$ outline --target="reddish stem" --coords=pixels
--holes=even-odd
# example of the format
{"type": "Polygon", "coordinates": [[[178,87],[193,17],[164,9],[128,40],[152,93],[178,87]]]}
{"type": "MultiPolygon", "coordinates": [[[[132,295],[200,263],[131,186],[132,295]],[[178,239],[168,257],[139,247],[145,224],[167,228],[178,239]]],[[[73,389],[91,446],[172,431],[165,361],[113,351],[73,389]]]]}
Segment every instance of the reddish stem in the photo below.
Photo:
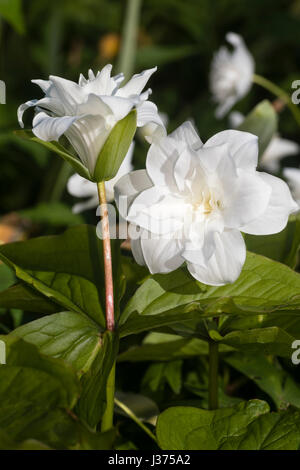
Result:
{"type": "Polygon", "coordinates": [[[102,229],[103,251],[104,266],[105,278],[105,287],[106,309],[106,324],[107,330],[112,331],[114,330],[115,323],[114,322],[114,299],[113,284],[112,261],[111,251],[110,236],[109,222],[107,202],[106,198],[105,183],[101,182],[97,184],[98,190],[99,199],[101,206],[101,212],[102,216],[101,223],[102,229]]]}

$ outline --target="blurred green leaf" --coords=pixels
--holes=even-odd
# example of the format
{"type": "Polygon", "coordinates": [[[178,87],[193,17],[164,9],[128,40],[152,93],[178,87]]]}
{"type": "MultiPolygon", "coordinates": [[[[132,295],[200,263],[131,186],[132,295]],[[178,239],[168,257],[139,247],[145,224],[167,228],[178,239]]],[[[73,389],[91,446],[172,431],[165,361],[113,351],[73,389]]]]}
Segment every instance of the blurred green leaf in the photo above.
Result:
{"type": "Polygon", "coordinates": [[[99,154],[96,164],[93,176],[94,181],[99,182],[112,179],[117,173],[127,153],[135,133],[137,122],[136,111],[132,110],[128,115],[118,122],[113,128],[99,154]]]}
{"type": "Polygon", "coordinates": [[[17,32],[21,34],[25,32],[24,18],[22,11],[22,0],[0,0],[0,15],[7,21],[15,28],[17,32]]]}
{"type": "Polygon", "coordinates": [[[23,210],[19,212],[20,216],[29,219],[34,223],[47,224],[51,226],[66,226],[82,224],[83,223],[83,219],[81,215],[72,213],[71,208],[65,204],[58,202],[48,202],[46,203],[40,203],[35,207],[23,210]]]}
{"type": "Polygon", "coordinates": [[[258,136],[259,152],[259,157],[263,154],[270,142],[272,138],[277,130],[277,123],[278,119],[274,108],[268,100],[265,100],[260,103],[248,114],[243,122],[239,127],[238,130],[249,132],[257,136],[258,136]]]}
{"type": "Polygon", "coordinates": [[[181,373],[183,361],[181,360],[174,360],[169,362],[164,362],[154,363],[149,366],[143,379],[142,385],[143,389],[149,389],[151,393],[156,392],[164,387],[164,384],[167,383],[175,394],[179,394],[181,389],[182,384],[182,380],[181,373]]]}
{"type": "Polygon", "coordinates": [[[2,290],[6,289],[12,285],[15,281],[15,276],[12,269],[8,266],[4,264],[0,263],[0,290],[2,290]]]}
{"type": "Polygon", "coordinates": [[[79,159],[75,157],[65,149],[62,145],[55,141],[49,142],[39,139],[29,130],[19,130],[14,133],[21,138],[29,140],[38,143],[46,148],[52,152],[53,152],[60,156],[72,166],[76,172],[84,178],[91,180],[89,172],[85,166],[81,163],[79,159]]]}
{"type": "Polygon", "coordinates": [[[252,380],[265,392],[271,397],[276,405],[277,409],[285,409],[290,405],[300,408],[300,387],[294,380],[280,365],[274,358],[268,358],[261,354],[253,354],[249,351],[246,353],[234,353],[224,356],[224,360],[234,368],[252,380]]]}
{"type": "Polygon", "coordinates": [[[50,300],[25,284],[20,283],[10,287],[6,290],[0,292],[0,308],[18,309],[25,310],[42,314],[48,314],[56,312],[62,309],[61,307],[50,300]]]}
{"type": "Polygon", "coordinates": [[[285,229],[279,233],[271,235],[257,236],[245,234],[245,240],[248,250],[265,256],[288,265],[292,268],[296,268],[300,246],[300,215],[295,215],[290,217],[289,221],[285,229]]]}
{"type": "Polygon", "coordinates": [[[199,47],[194,45],[179,45],[181,46],[173,45],[168,46],[160,45],[151,45],[139,48],[137,54],[137,63],[139,68],[149,68],[154,66],[152,65],[160,66],[169,63],[179,61],[185,58],[199,53],[199,47]]]}

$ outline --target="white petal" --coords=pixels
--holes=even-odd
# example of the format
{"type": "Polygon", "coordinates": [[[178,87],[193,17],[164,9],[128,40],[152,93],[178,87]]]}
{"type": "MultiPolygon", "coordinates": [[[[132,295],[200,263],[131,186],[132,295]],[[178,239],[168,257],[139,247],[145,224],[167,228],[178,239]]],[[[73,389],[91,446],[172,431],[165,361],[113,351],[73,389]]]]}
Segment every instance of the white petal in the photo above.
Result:
{"type": "Polygon", "coordinates": [[[74,82],[60,77],[54,76],[50,76],[49,78],[52,84],[48,90],[47,93],[51,98],[55,98],[59,100],[63,106],[66,114],[73,115],[75,106],[81,103],[85,100],[85,95],[82,88],[78,84],[74,82]]]}
{"type": "Polygon", "coordinates": [[[193,150],[197,150],[203,146],[203,144],[196,130],[191,121],[186,121],[168,136],[178,141],[182,141],[186,142],[189,146],[193,148],[193,150]]]}
{"type": "Polygon", "coordinates": [[[140,265],[143,266],[146,264],[142,250],[141,243],[141,239],[139,236],[138,238],[132,239],[131,240],[131,247],[132,253],[136,262],[140,265]]]}
{"type": "Polygon", "coordinates": [[[125,97],[125,98],[129,97],[133,95],[138,95],[141,93],[152,74],[157,70],[157,67],[153,67],[155,68],[149,69],[144,71],[139,74],[135,74],[124,86],[117,91],[117,96],[125,97]]]}
{"type": "Polygon", "coordinates": [[[170,190],[177,191],[177,186],[174,177],[174,166],[181,152],[187,145],[183,142],[179,142],[169,137],[164,137],[157,141],[153,142],[148,151],[146,162],[146,168],[149,176],[156,185],[161,186],[167,186],[170,190]]]}
{"type": "Polygon", "coordinates": [[[111,131],[111,128],[106,127],[106,122],[101,115],[87,115],[85,116],[79,116],[68,129],[65,134],[67,138],[79,156],[84,165],[88,168],[91,174],[93,174],[99,153],[111,131]]]}
{"type": "Polygon", "coordinates": [[[148,268],[152,274],[159,273],[168,273],[180,267],[184,261],[181,256],[182,246],[180,241],[176,239],[162,238],[147,238],[147,231],[143,231],[141,238],[141,246],[144,259],[148,268]]]}
{"type": "Polygon", "coordinates": [[[292,198],[287,184],[281,179],[266,173],[259,173],[260,178],[271,188],[271,194],[269,203],[264,212],[255,220],[243,227],[241,227],[241,231],[251,234],[258,235],[266,235],[280,232],[285,228],[290,214],[298,210],[298,206],[292,198]]]}
{"type": "Polygon", "coordinates": [[[205,284],[216,286],[224,285],[228,283],[233,283],[238,279],[245,261],[246,255],[246,247],[242,236],[240,232],[236,230],[227,230],[220,234],[215,232],[215,250],[213,255],[211,256],[206,265],[197,264],[197,253],[195,253],[195,263],[188,262],[187,267],[191,274],[199,281],[205,284]]]}
{"type": "Polygon", "coordinates": [[[75,116],[51,117],[44,112],[40,112],[34,117],[33,122],[33,126],[32,130],[35,135],[40,139],[46,141],[58,141],[59,139],[79,117],[75,116]]]}
{"type": "Polygon", "coordinates": [[[69,193],[73,196],[78,197],[88,197],[97,195],[97,185],[94,183],[84,178],[77,174],[73,174],[68,180],[67,185],[67,189],[69,193]]]}
{"type": "Polygon", "coordinates": [[[137,170],[120,178],[114,187],[115,199],[118,209],[121,215],[125,218],[127,217],[128,211],[132,203],[139,193],[153,186],[153,184],[146,171],[147,170],[137,170]]]}
{"type": "Polygon", "coordinates": [[[142,103],[137,107],[137,125],[138,127],[142,127],[147,125],[151,123],[151,124],[155,124],[163,127],[163,124],[161,119],[159,115],[157,106],[152,102],[148,101],[146,101],[142,103]]]}
{"type": "Polygon", "coordinates": [[[22,128],[24,127],[23,120],[23,115],[25,111],[31,107],[35,107],[38,106],[45,109],[50,111],[55,114],[61,115],[64,114],[64,110],[61,104],[58,100],[46,97],[39,100],[36,99],[28,101],[25,103],[19,106],[17,113],[19,124],[22,128]]]}
{"type": "Polygon", "coordinates": [[[134,106],[134,102],[128,99],[117,96],[101,96],[102,101],[110,108],[116,119],[118,121],[122,119],[126,116],[128,115],[128,114],[134,106]]]}
{"type": "Polygon", "coordinates": [[[258,137],[250,133],[236,130],[226,130],[228,131],[223,131],[216,134],[207,141],[204,145],[205,148],[214,146],[215,145],[221,145],[226,143],[228,144],[230,153],[235,162],[237,168],[244,169],[250,171],[254,171],[256,168],[258,160],[258,137]]]}
{"type": "Polygon", "coordinates": [[[144,191],[138,195],[132,204],[129,210],[127,219],[131,222],[155,234],[162,234],[173,233],[182,227],[184,223],[185,205],[183,199],[176,198],[175,196],[166,193],[166,188],[153,187],[144,191]]]}
{"type": "Polygon", "coordinates": [[[249,173],[240,169],[236,185],[231,188],[229,187],[224,197],[224,209],[223,207],[224,222],[226,227],[235,228],[239,229],[255,220],[264,213],[269,203],[272,190],[271,186],[263,178],[262,179],[259,172],[249,173]]]}

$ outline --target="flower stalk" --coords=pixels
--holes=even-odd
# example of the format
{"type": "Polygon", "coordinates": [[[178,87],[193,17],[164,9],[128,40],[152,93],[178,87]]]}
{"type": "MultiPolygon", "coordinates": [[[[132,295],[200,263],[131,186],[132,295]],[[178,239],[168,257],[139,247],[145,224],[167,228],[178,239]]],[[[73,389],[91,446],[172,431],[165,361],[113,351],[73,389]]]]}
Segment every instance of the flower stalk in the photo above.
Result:
{"type": "MultiPolygon", "coordinates": [[[[114,315],[114,302],[113,281],[112,262],[110,238],[110,233],[108,211],[105,186],[105,182],[100,182],[97,184],[99,200],[102,209],[101,216],[102,214],[101,222],[102,230],[103,252],[105,283],[106,318],[106,327],[108,331],[114,331],[115,324],[114,315]]],[[[114,363],[109,375],[106,387],[106,397],[107,405],[102,420],[101,427],[102,433],[112,428],[113,424],[114,403],[115,387],[115,363],[114,363]]]]}
{"type": "Polygon", "coordinates": [[[111,251],[110,236],[109,222],[107,202],[106,197],[105,182],[101,182],[97,184],[98,190],[99,200],[102,210],[102,215],[101,224],[102,228],[103,250],[104,267],[105,279],[105,288],[106,310],[106,326],[108,331],[113,331],[115,326],[114,319],[114,299],[113,284],[112,261],[111,251]]]}
{"type": "Polygon", "coordinates": [[[209,409],[212,410],[218,409],[218,362],[219,364],[218,344],[216,341],[210,340],[209,343],[209,409]]]}

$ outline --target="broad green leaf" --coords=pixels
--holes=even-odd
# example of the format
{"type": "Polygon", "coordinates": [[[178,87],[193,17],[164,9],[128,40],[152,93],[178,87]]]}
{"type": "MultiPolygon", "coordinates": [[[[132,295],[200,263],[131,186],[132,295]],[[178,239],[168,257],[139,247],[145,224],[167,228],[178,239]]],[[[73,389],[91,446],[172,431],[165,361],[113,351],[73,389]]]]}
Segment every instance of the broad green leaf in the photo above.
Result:
{"type": "Polygon", "coordinates": [[[23,242],[18,242],[0,246],[0,259],[15,270],[16,276],[44,295],[60,305],[65,309],[87,314],[104,329],[105,321],[102,305],[104,305],[104,282],[102,248],[101,242],[96,235],[96,230],[93,226],[81,225],[69,229],[61,235],[47,236],[36,238],[23,242]]]}
{"type": "Polygon", "coordinates": [[[87,316],[73,312],[62,312],[44,317],[21,326],[13,331],[10,335],[22,338],[28,342],[36,345],[41,353],[51,357],[63,359],[73,367],[80,374],[86,372],[91,366],[101,347],[101,337],[99,329],[96,323],[87,316]]]}
{"type": "Polygon", "coordinates": [[[112,179],[117,173],[123,160],[125,157],[132,141],[136,130],[136,111],[132,110],[128,115],[117,123],[113,128],[99,154],[94,171],[93,180],[98,182],[112,179]]]}
{"type": "Polygon", "coordinates": [[[5,432],[10,439],[17,442],[29,439],[37,439],[52,446],[55,440],[68,439],[70,433],[70,419],[73,425],[76,424],[64,410],[69,410],[73,408],[79,396],[79,384],[75,374],[69,366],[57,359],[48,358],[40,354],[35,347],[21,340],[9,336],[0,338],[7,344],[7,364],[0,367],[0,430],[5,432]],[[60,416],[64,422],[68,422],[68,429],[64,429],[60,419],[52,420],[53,414],[60,416]],[[68,431],[68,435],[64,435],[64,431],[68,431]],[[58,433],[62,433],[58,439],[58,433]]]}
{"type": "Polygon", "coordinates": [[[295,272],[285,265],[253,253],[248,253],[241,275],[235,283],[219,287],[207,286],[196,281],[185,269],[181,268],[169,274],[152,276],[144,282],[128,303],[122,315],[120,323],[120,331],[121,337],[150,329],[178,323],[201,320],[206,317],[214,317],[222,314],[237,315],[277,314],[281,312],[300,315],[300,274],[295,272]]]}
{"type": "Polygon", "coordinates": [[[106,386],[108,377],[116,358],[118,347],[118,338],[116,334],[107,331],[103,334],[101,347],[90,369],[81,379],[81,385],[82,389],[79,401],[76,406],[76,410],[81,419],[91,428],[95,429],[101,418],[105,410],[106,404],[106,386]]]}
{"type": "Polygon", "coordinates": [[[11,309],[15,308],[27,311],[36,312],[42,314],[48,314],[56,312],[61,310],[60,306],[30,287],[23,283],[20,283],[10,287],[6,290],[0,292],[0,308],[11,309]]]}
{"type": "Polygon", "coordinates": [[[55,153],[61,157],[71,165],[78,174],[87,179],[91,181],[91,177],[87,168],[81,163],[79,159],[74,156],[65,149],[62,145],[55,141],[49,142],[44,141],[38,138],[29,130],[20,130],[15,132],[15,134],[20,137],[40,144],[49,150],[55,153]]]}
{"type": "MultiPolygon", "coordinates": [[[[50,375],[59,385],[61,389],[59,392],[59,406],[71,409],[73,408],[79,395],[79,383],[74,371],[71,367],[64,362],[60,360],[48,357],[40,353],[36,347],[11,334],[6,336],[1,336],[1,338],[6,344],[6,365],[0,369],[19,368],[28,369],[30,373],[32,368],[35,372],[40,371],[44,374],[50,375]]],[[[18,390],[16,386],[16,393],[18,390]]]]}
{"type": "Polygon", "coordinates": [[[158,418],[157,431],[158,442],[162,449],[175,450],[298,450],[300,443],[300,412],[294,410],[278,413],[270,413],[267,403],[257,400],[252,400],[247,403],[241,403],[233,407],[211,411],[204,410],[192,407],[172,407],[163,412],[158,418]]]}
{"type": "Polygon", "coordinates": [[[15,28],[17,32],[22,34],[25,30],[23,13],[22,12],[22,0],[0,0],[0,17],[3,17],[7,21],[15,28]]]}
{"type": "Polygon", "coordinates": [[[251,354],[250,352],[246,354],[234,353],[224,356],[224,360],[233,367],[253,381],[265,392],[272,398],[278,409],[282,409],[286,408],[290,405],[300,408],[300,387],[293,379],[280,365],[274,358],[268,358],[261,354],[251,354]]]}
{"type": "Polygon", "coordinates": [[[172,407],[167,409],[159,416],[156,431],[159,445],[162,449],[175,450],[214,450],[226,448],[230,448],[230,444],[234,447],[234,442],[246,434],[248,426],[260,416],[269,412],[269,407],[267,403],[257,400],[253,400],[239,404],[234,407],[219,409],[215,411],[210,411],[192,407],[172,407]]]}
{"type": "Polygon", "coordinates": [[[58,202],[51,202],[47,203],[40,203],[35,207],[18,212],[23,217],[30,220],[35,223],[44,224],[56,227],[57,226],[62,226],[77,225],[83,223],[83,219],[81,215],[73,213],[70,207],[65,204],[58,202]]]}
{"type": "Polygon", "coordinates": [[[245,242],[248,250],[286,264],[292,268],[295,268],[297,264],[298,255],[300,247],[300,215],[292,215],[285,229],[278,233],[273,235],[257,236],[245,234],[245,242]]]}
{"type": "Polygon", "coordinates": [[[264,152],[269,144],[272,138],[277,130],[277,123],[278,119],[274,108],[268,100],[265,100],[260,103],[248,114],[243,122],[239,127],[238,130],[249,132],[257,136],[258,136],[259,150],[260,157],[264,152]]]}

